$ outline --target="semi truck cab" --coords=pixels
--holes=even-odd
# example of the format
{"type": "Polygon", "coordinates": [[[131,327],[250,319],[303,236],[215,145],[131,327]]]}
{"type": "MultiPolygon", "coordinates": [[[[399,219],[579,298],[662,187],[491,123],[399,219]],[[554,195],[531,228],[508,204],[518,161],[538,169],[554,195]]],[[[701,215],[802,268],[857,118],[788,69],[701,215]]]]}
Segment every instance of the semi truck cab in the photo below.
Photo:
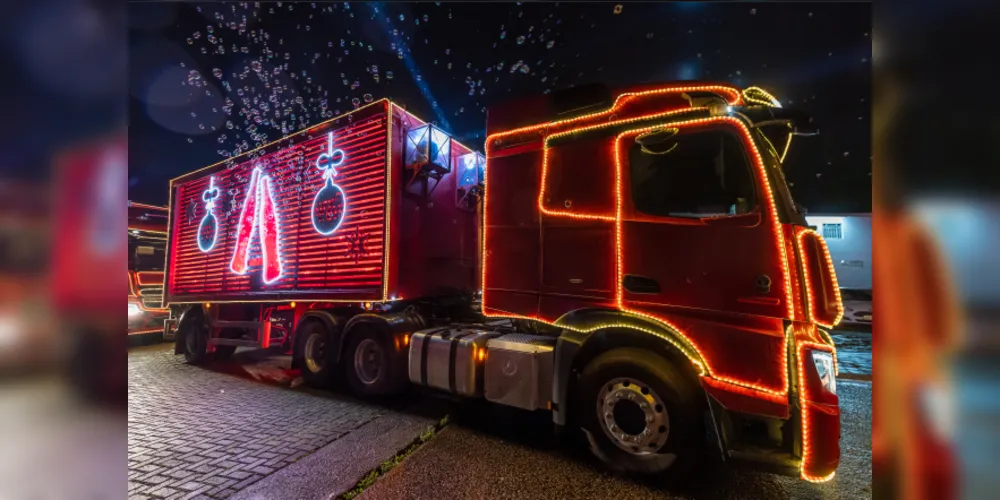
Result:
{"type": "Polygon", "coordinates": [[[167,208],[128,201],[128,240],[129,244],[128,273],[129,290],[128,297],[128,335],[157,335],[164,331],[164,321],[168,316],[170,310],[162,308],[163,270],[165,258],[167,214],[167,208]]]}
{"type": "Polygon", "coordinates": [[[321,386],[339,377],[358,395],[393,394],[411,385],[529,410],[550,411],[555,425],[582,430],[594,454],[610,468],[632,473],[680,475],[713,451],[726,462],[748,464],[811,481],[832,479],[840,455],[835,346],[827,332],[843,315],[835,275],[823,237],[808,229],[785,184],[781,163],[795,135],[814,135],[813,123],[759,88],[742,89],[728,84],[682,82],[615,90],[596,84],[506,102],[488,109],[485,154],[481,156],[386,100],[343,117],[316,126],[283,143],[262,147],[248,162],[238,159],[175,179],[171,184],[172,216],[165,295],[177,325],[176,352],[197,363],[241,346],[284,346],[308,383],[321,386]],[[223,213],[212,199],[199,211],[199,196],[247,185],[223,213]],[[204,232],[205,219],[220,230],[204,232]]]}

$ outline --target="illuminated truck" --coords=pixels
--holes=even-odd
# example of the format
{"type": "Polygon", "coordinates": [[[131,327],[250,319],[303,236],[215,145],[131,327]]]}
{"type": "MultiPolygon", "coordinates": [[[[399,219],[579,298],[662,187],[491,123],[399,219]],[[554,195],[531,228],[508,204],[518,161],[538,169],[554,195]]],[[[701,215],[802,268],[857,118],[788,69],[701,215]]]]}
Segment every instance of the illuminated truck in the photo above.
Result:
{"type": "Polygon", "coordinates": [[[164,332],[164,321],[170,312],[162,307],[163,269],[165,258],[167,219],[167,208],[128,201],[128,240],[129,244],[128,275],[129,286],[128,295],[128,335],[151,337],[153,341],[164,332]]]}
{"type": "Polygon", "coordinates": [[[384,99],[255,150],[172,180],[165,300],[177,325],[175,351],[194,363],[230,355],[238,346],[283,349],[309,385],[324,385],[338,378],[359,395],[392,395],[411,384],[527,410],[549,411],[558,427],[582,428],[593,452],[611,468],[628,472],[678,474],[708,452],[812,481],[831,479],[839,460],[839,416],[834,345],[826,331],[842,316],[836,280],[823,238],[809,230],[784,181],[781,161],[794,136],[814,133],[808,118],[785,108],[766,92],[723,84],[684,83],[613,91],[597,84],[526,98],[489,108],[484,156],[384,99]]]}

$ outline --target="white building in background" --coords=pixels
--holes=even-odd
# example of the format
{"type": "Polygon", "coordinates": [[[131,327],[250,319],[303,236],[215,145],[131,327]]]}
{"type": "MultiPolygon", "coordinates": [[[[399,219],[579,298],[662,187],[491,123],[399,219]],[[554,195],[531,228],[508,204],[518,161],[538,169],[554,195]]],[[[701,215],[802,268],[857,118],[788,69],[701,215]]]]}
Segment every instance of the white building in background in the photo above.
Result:
{"type": "Polygon", "coordinates": [[[833,261],[838,282],[842,288],[872,289],[872,226],[870,213],[853,213],[851,214],[807,214],[806,218],[810,226],[822,235],[827,243],[833,261]]]}

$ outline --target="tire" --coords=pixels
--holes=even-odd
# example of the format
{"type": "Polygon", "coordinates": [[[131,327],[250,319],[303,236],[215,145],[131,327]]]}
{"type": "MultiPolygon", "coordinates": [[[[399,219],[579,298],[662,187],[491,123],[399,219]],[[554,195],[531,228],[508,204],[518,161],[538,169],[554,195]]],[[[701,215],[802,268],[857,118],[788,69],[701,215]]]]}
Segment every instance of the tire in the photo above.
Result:
{"type": "Polygon", "coordinates": [[[354,326],[347,332],[348,338],[347,346],[342,357],[346,380],[354,393],[361,396],[381,396],[400,393],[404,391],[408,384],[406,358],[402,353],[397,351],[391,342],[389,335],[383,335],[376,325],[362,323],[354,326]]]}
{"type": "Polygon", "coordinates": [[[593,454],[613,470],[629,474],[644,475],[656,474],[668,480],[680,477],[704,456],[704,427],[700,412],[704,404],[699,388],[693,386],[680,370],[666,359],[648,351],[632,348],[619,348],[607,352],[592,360],[584,369],[578,380],[575,407],[593,454]]]}
{"type": "Polygon", "coordinates": [[[207,350],[210,328],[201,314],[194,314],[190,318],[185,317],[179,328],[181,334],[183,338],[183,352],[187,363],[195,365],[201,364],[207,361],[207,350]]]}
{"type": "Polygon", "coordinates": [[[331,384],[336,365],[332,355],[332,334],[320,320],[307,320],[298,330],[295,335],[294,365],[301,368],[301,372],[304,383],[310,387],[321,388],[327,387],[331,384]]]}

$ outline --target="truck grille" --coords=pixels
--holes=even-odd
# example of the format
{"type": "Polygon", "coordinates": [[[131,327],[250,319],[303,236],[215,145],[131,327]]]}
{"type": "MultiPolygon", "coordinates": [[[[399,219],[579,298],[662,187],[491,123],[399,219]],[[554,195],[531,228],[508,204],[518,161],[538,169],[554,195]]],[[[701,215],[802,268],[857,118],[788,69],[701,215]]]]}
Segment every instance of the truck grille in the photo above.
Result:
{"type": "Polygon", "coordinates": [[[162,298],[163,290],[161,286],[153,286],[151,287],[141,287],[141,294],[140,298],[144,307],[147,308],[158,309],[162,307],[162,298]]]}

